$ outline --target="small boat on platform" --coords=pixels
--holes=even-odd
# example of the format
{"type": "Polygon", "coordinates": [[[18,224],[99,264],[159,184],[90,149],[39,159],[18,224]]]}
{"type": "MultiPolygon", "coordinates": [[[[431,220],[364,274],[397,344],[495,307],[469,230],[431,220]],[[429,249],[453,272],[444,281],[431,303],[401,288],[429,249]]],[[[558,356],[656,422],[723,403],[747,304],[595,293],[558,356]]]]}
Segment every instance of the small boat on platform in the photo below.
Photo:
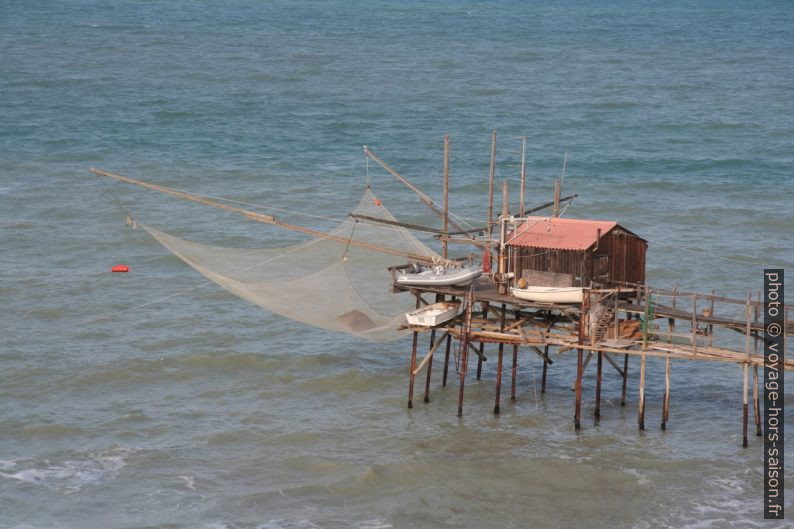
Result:
{"type": "Polygon", "coordinates": [[[405,315],[409,325],[428,327],[433,327],[450,320],[460,314],[462,305],[460,302],[438,302],[410,311],[405,315]]]}
{"type": "Polygon", "coordinates": [[[583,298],[583,287],[556,287],[534,286],[528,286],[524,288],[512,287],[510,292],[513,296],[524,300],[543,303],[558,303],[562,304],[575,303],[581,303],[583,298]]]}
{"type": "Polygon", "coordinates": [[[450,268],[441,266],[425,267],[416,265],[408,271],[401,271],[396,274],[395,283],[401,286],[421,286],[426,287],[443,286],[466,285],[482,275],[482,267],[462,267],[450,268]]]}

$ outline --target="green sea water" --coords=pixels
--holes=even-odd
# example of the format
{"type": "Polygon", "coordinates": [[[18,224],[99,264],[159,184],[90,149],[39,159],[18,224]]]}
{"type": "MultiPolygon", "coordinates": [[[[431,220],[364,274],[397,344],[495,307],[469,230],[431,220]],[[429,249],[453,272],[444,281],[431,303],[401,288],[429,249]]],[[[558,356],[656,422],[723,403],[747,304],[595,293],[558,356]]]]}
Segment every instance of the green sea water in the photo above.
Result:
{"type": "MultiPolygon", "coordinates": [[[[528,204],[547,201],[568,152],[563,193],[579,193],[566,216],[613,219],[649,241],[647,276],[650,284],[742,298],[761,289],[763,267],[794,268],[794,13],[789,2],[255,2],[0,1],[0,528],[531,528],[709,528],[788,527],[762,518],[761,440],[741,449],[742,371],[736,366],[673,362],[671,416],[667,432],[658,431],[664,364],[649,360],[647,432],[636,431],[637,365],[630,366],[629,401],[620,407],[620,377],[607,371],[600,423],[592,422],[593,378],[585,380],[583,429],[573,431],[572,356],[555,357],[545,395],[540,395],[540,361],[522,351],[516,403],[504,402],[498,419],[491,414],[495,365],[487,361],[482,382],[468,380],[463,418],[456,418],[456,384],[442,390],[434,377],[430,403],[405,409],[410,342],[376,344],[307,327],[264,311],[213,286],[197,287],[206,281],[141,231],[129,231],[116,201],[148,223],[208,244],[243,247],[282,246],[304,238],[141,190],[103,183],[87,171],[93,166],[196,192],[341,219],[355,206],[367,182],[400,219],[424,225],[438,222],[411,193],[361,154],[365,144],[434,197],[440,198],[443,134],[451,134],[451,208],[478,221],[486,217],[490,133],[498,130],[497,176],[517,188],[521,139],[527,137],[528,204]],[[129,275],[108,273],[118,262],[131,266],[129,275]]],[[[283,212],[285,220],[324,229],[332,222],[283,212]]]]}

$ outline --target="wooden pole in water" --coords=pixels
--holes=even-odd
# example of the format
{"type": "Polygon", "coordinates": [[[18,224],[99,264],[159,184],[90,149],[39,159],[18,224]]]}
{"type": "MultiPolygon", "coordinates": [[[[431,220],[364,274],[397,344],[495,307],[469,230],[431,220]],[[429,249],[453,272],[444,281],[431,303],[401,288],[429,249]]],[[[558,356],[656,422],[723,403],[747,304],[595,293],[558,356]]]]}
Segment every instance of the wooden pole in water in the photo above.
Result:
{"type": "MultiPolygon", "coordinates": [[[[513,346],[512,366],[511,375],[511,401],[516,401],[516,392],[517,370],[518,346],[517,344],[513,346]]],[[[515,311],[515,319],[518,320],[520,319],[520,311],[515,311]]],[[[544,361],[545,364],[545,358],[544,361]]]]}
{"type": "MultiPolygon", "coordinates": [[[[413,331],[413,340],[411,357],[409,381],[408,404],[407,406],[409,409],[413,407],[412,403],[414,390],[415,377],[416,361],[418,338],[418,331],[413,331]]],[[[416,308],[420,308],[420,295],[416,293],[416,308]]]]}
{"type": "Polygon", "coordinates": [[[650,297],[648,294],[648,288],[646,285],[645,296],[645,307],[643,325],[644,323],[643,332],[642,351],[640,373],[639,397],[638,416],[638,425],[640,430],[645,430],[645,425],[644,421],[645,413],[645,389],[646,355],[648,332],[650,309],[650,297]]]}
{"type": "Polygon", "coordinates": [[[560,194],[561,192],[560,181],[555,179],[554,188],[554,196],[553,213],[553,217],[559,217],[560,194]]]}
{"type": "MultiPolygon", "coordinates": [[[[476,376],[476,380],[481,380],[482,369],[484,354],[484,341],[480,341],[479,348],[478,360],[476,376]]],[[[486,320],[488,316],[489,302],[482,302],[483,308],[482,316],[486,320]]]]}
{"type": "MultiPolygon", "coordinates": [[[[581,429],[581,407],[583,367],[583,348],[577,348],[577,371],[575,385],[575,430],[581,429]]],[[[585,296],[580,307],[578,326],[578,344],[583,344],[584,340],[585,319],[589,308],[589,296],[585,296]]]]}
{"type": "Polygon", "coordinates": [[[692,294],[693,305],[692,316],[692,333],[691,338],[692,356],[695,357],[697,353],[697,294],[692,294]]]}
{"type": "Polygon", "coordinates": [[[743,439],[742,444],[743,448],[748,448],[748,409],[749,405],[748,394],[748,385],[750,353],[751,329],[751,295],[749,292],[747,296],[745,311],[746,319],[746,341],[745,345],[746,355],[746,360],[743,365],[743,425],[742,429],[743,439]]]}
{"type": "Polygon", "coordinates": [[[489,192],[488,215],[488,224],[486,233],[489,239],[492,237],[493,229],[493,215],[494,193],[495,169],[496,147],[496,142],[497,134],[495,130],[492,133],[492,138],[490,156],[489,179],[489,192]]]}
{"type": "Polygon", "coordinates": [[[525,209],[525,165],[526,143],[526,137],[522,137],[521,163],[520,166],[520,184],[519,207],[519,215],[522,215],[525,209]]]}
{"type": "Polygon", "coordinates": [[[596,387],[595,407],[594,418],[596,421],[600,420],[601,387],[602,383],[602,372],[603,352],[599,351],[597,359],[596,387]]]}
{"type": "MultiPolygon", "coordinates": [[[[427,371],[425,389],[424,397],[423,402],[427,404],[430,400],[429,397],[431,378],[432,366],[433,360],[433,356],[430,356],[427,365],[427,371]]],[[[431,332],[429,350],[433,350],[435,343],[435,339],[436,331],[434,328],[431,332]]]]}
{"type": "Polygon", "coordinates": [[[446,339],[445,357],[444,362],[442,382],[442,388],[445,388],[447,384],[448,371],[450,355],[451,348],[451,344],[452,336],[448,335],[446,339]]]}
{"type": "Polygon", "coordinates": [[[665,361],[665,389],[663,398],[662,415],[661,430],[666,430],[666,425],[669,418],[669,410],[670,388],[670,370],[671,360],[668,352],[665,361]]]}
{"type": "MultiPolygon", "coordinates": [[[[500,223],[500,247],[498,267],[499,274],[502,275],[506,273],[506,262],[507,264],[505,243],[506,235],[506,220],[509,216],[509,195],[508,182],[503,180],[502,185],[502,214],[500,218],[503,219],[500,223]]],[[[503,294],[507,294],[507,284],[503,278],[498,285],[498,293],[503,294]]]]}
{"type": "Polygon", "coordinates": [[[623,381],[622,381],[621,406],[625,406],[626,399],[627,381],[628,374],[629,356],[627,352],[624,356],[623,381]]]}
{"type": "Polygon", "coordinates": [[[545,394],[547,376],[547,372],[548,362],[546,359],[548,356],[549,345],[544,345],[544,356],[542,373],[541,394],[545,394]]]}
{"type": "MultiPolygon", "coordinates": [[[[756,430],[756,434],[758,437],[762,437],[762,432],[760,412],[759,391],[758,392],[759,380],[759,376],[758,365],[754,365],[754,382],[753,391],[754,407],[754,415],[756,430]]],[[[754,354],[758,355],[759,337],[758,330],[754,334],[754,354]]],[[[754,319],[757,323],[759,319],[759,303],[754,305],[754,319]]],[[[761,295],[759,291],[757,300],[760,304],[761,301],[761,295]]]]}
{"type": "Polygon", "coordinates": [[[462,406],[463,402],[465,378],[467,371],[468,358],[469,338],[471,327],[474,298],[474,287],[472,286],[469,290],[466,301],[467,305],[465,315],[460,341],[461,366],[457,414],[460,418],[462,414],[462,406]]]}
{"type": "MultiPolygon", "coordinates": [[[[450,145],[450,139],[448,133],[444,137],[443,173],[443,231],[446,236],[448,234],[449,212],[449,167],[450,145]]],[[[448,242],[446,238],[442,242],[442,257],[446,260],[448,253],[448,242]]]]}
{"type": "MultiPolygon", "coordinates": [[[[709,314],[710,317],[714,317],[715,303],[715,291],[716,290],[712,289],[711,294],[709,314]]],[[[713,344],[713,324],[708,324],[708,345],[710,348],[713,344]]]]}
{"type": "MultiPolygon", "coordinates": [[[[501,381],[502,377],[503,361],[504,341],[499,342],[498,354],[496,378],[495,399],[494,414],[497,415],[500,413],[501,381]]],[[[506,304],[501,304],[500,328],[500,332],[503,332],[505,327],[506,313],[506,304]]]]}

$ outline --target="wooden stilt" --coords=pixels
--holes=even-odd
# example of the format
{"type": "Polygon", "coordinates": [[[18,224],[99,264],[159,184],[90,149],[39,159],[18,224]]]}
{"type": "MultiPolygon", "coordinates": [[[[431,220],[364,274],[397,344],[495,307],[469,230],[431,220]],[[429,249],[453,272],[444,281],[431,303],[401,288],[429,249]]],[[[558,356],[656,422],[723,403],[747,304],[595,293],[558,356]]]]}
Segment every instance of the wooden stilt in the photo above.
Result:
{"type": "Polygon", "coordinates": [[[413,341],[411,357],[410,372],[409,383],[408,402],[407,406],[409,409],[413,407],[413,399],[415,376],[414,371],[416,367],[416,358],[418,339],[418,332],[414,331],[413,334],[413,341]]]}
{"type": "MultiPolygon", "coordinates": [[[[581,348],[577,348],[577,371],[575,385],[575,415],[574,419],[575,425],[575,430],[581,429],[581,408],[582,388],[583,362],[583,356],[584,350],[581,348]]],[[[585,296],[580,309],[578,325],[578,344],[583,344],[584,340],[585,318],[589,308],[589,296],[585,296]]]]}
{"type": "Polygon", "coordinates": [[[645,429],[644,421],[645,409],[645,380],[646,358],[645,351],[643,348],[641,359],[640,373],[639,394],[638,419],[638,426],[641,431],[645,429]]]}
{"type": "Polygon", "coordinates": [[[442,383],[442,387],[446,387],[447,383],[448,370],[449,364],[451,345],[452,336],[448,334],[446,343],[445,354],[442,383]]]}
{"type": "MultiPolygon", "coordinates": [[[[432,369],[433,357],[431,356],[428,361],[427,366],[427,371],[425,389],[424,397],[423,402],[427,404],[430,400],[429,397],[431,378],[432,369]]],[[[431,332],[429,350],[433,350],[435,343],[435,339],[436,331],[434,328],[431,332]]]]}
{"type": "Polygon", "coordinates": [[[542,372],[541,391],[542,394],[545,394],[546,385],[547,377],[547,372],[548,362],[545,357],[548,357],[548,351],[549,347],[547,344],[544,348],[544,356],[542,372]]]}
{"type": "MultiPolygon", "coordinates": [[[[479,345],[478,359],[476,376],[476,380],[481,380],[482,369],[484,354],[484,342],[481,341],[479,345]]],[[[482,317],[487,319],[488,315],[488,310],[489,304],[484,301],[483,306],[482,317]]]]}
{"type": "MultiPolygon", "coordinates": [[[[501,380],[502,378],[503,360],[504,342],[499,342],[496,378],[495,399],[494,414],[498,415],[500,412],[501,380]]],[[[506,316],[506,304],[501,304],[500,331],[504,331],[506,316]]]]}
{"type": "Polygon", "coordinates": [[[599,351],[598,353],[597,362],[596,386],[595,409],[594,414],[594,418],[596,421],[600,420],[601,387],[602,379],[602,373],[603,353],[599,351]]]}
{"type": "Polygon", "coordinates": [[[670,367],[671,361],[668,353],[665,360],[665,389],[663,398],[661,430],[666,430],[666,426],[669,416],[669,409],[670,387],[670,367]]]}
{"type": "Polygon", "coordinates": [[[622,385],[621,402],[621,406],[625,406],[626,398],[627,383],[628,371],[629,355],[624,353],[624,361],[623,376],[622,385]]]}
{"type": "Polygon", "coordinates": [[[638,416],[638,426],[641,431],[645,429],[645,390],[646,352],[648,336],[648,330],[650,323],[649,319],[650,311],[650,297],[646,286],[645,299],[645,305],[643,325],[643,336],[641,362],[640,375],[639,397],[638,416]]]}
{"type": "MultiPolygon", "coordinates": [[[[758,385],[759,387],[759,374],[758,365],[754,365],[754,383],[753,387],[754,411],[754,415],[756,430],[756,435],[759,437],[763,436],[761,424],[760,407],[758,385]]],[[[754,320],[759,322],[759,310],[761,298],[761,295],[759,291],[757,299],[759,303],[754,305],[754,320]]],[[[757,356],[759,347],[759,335],[757,330],[754,335],[754,352],[757,356]]]]}
{"type": "Polygon", "coordinates": [[[460,348],[461,362],[459,392],[457,413],[460,417],[462,414],[462,406],[463,402],[465,378],[467,372],[469,341],[469,336],[471,328],[472,314],[474,298],[473,287],[471,287],[467,296],[466,305],[466,310],[460,342],[460,348]]]}
{"type": "Polygon", "coordinates": [[[748,383],[748,377],[749,367],[748,363],[744,363],[743,366],[743,437],[742,445],[744,449],[748,447],[748,383]]]}
{"type": "Polygon", "coordinates": [[[748,448],[748,415],[749,401],[748,397],[750,348],[752,328],[751,323],[752,312],[751,307],[752,293],[747,294],[745,310],[746,322],[745,342],[746,360],[743,365],[743,410],[742,414],[743,420],[742,433],[743,439],[742,444],[743,448],[748,448]]]}
{"type": "MultiPolygon", "coordinates": [[[[513,348],[512,364],[511,375],[511,401],[516,401],[516,392],[517,370],[518,349],[518,345],[514,345],[513,348]]],[[[516,311],[515,315],[515,319],[518,320],[520,319],[520,311],[516,311]]]]}

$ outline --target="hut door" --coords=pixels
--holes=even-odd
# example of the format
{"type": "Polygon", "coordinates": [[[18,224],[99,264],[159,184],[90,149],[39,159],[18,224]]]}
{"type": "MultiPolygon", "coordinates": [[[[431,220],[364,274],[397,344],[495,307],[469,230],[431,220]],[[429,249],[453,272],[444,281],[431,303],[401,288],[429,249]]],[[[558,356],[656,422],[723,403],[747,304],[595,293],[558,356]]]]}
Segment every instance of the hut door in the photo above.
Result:
{"type": "Polygon", "coordinates": [[[610,280],[609,275],[609,257],[608,253],[603,255],[598,255],[594,256],[594,281],[603,285],[607,284],[610,280]]]}

